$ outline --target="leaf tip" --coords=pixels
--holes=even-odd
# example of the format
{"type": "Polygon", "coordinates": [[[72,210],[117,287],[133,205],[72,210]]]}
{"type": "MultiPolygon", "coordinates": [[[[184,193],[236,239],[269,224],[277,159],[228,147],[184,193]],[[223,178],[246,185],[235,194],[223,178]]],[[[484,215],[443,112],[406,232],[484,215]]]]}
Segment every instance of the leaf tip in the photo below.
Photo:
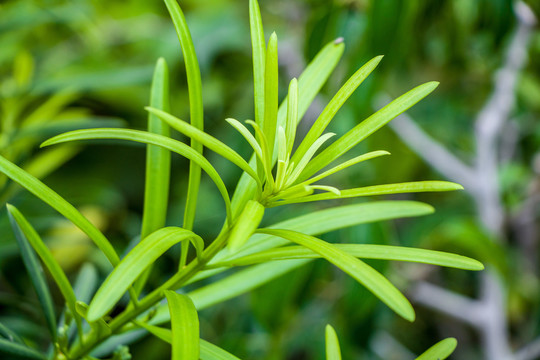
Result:
{"type": "Polygon", "coordinates": [[[344,43],[344,37],[339,37],[334,40],[334,44],[336,45],[344,43]]]}

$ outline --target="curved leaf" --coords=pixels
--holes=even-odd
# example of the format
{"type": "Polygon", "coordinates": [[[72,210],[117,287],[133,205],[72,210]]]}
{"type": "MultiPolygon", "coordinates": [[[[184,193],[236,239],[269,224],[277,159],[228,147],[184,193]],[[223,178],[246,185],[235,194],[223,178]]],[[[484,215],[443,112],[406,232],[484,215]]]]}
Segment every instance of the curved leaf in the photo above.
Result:
{"type": "Polygon", "coordinates": [[[145,269],[173,245],[185,240],[191,240],[199,255],[202,251],[202,248],[204,244],[202,239],[191,231],[175,227],[167,227],[156,231],[145,238],[138,244],[125,256],[114,270],[108,276],[96,293],[89,306],[87,317],[88,321],[96,321],[110,311],[116,303],[145,269]]]}
{"type": "Polygon", "coordinates": [[[336,333],[333,327],[329,325],[326,325],[325,333],[326,347],[326,360],[341,360],[341,353],[338,338],[336,333]]]}
{"type": "Polygon", "coordinates": [[[402,293],[381,274],[370,266],[358,259],[346,253],[333,245],[314,237],[297,232],[288,230],[274,229],[259,229],[258,232],[281,237],[288,240],[308,248],[317,253],[362,284],[389,307],[406,320],[413,321],[415,317],[414,310],[409,302],[402,293]]]}
{"type": "Polygon", "coordinates": [[[82,329],[81,325],[82,323],[80,317],[77,316],[76,307],[76,302],[77,300],[73,289],[68,279],[63,270],[41,238],[32,226],[17,208],[7,203],[8,212],[10,216],[16,223],[15,224],[22,233],[28,242],[36,252],[47,268],[62,294],[71,313],[75,317],[76,323],[79,329],[82,329]]]}
{"type": "Polygon", "coordinates": [[[326,200],[350,198],[357,197],[405,193],[418,192],[432,192],[461,190],[464,188],[460,185],[452,182],[442,181],[420,181],[416,182],[399,183],[378,185],[349,189],[340,190],[340,194],[330,193],[323,193],[297,198],[274,201],[267,206],[271,207],[294,203],[301,203],[326,200]]]}
{"type": "Polygon", "coordinates": [[[175,117],[172,115],[157,109],[146,107],[146,110],[154,114],[167,123],[173,128],[187,136],[198,141],[211,150],[215,152],[233,163],[249,174],[254,180],[259,181],[256,173],[240,155],[228,146],[223,143],[212,136],[175,117]]]}
{"type": "Polygon", "coordinates": [[[216,185],[224,200],[228,216],[231,212],[230,207],[230,201],[227,190],[218,173],[208,161],[200,154],[185,144],[167,137],[142,131],[121,129],[91,129],[87,130],[80,130],[61,134],[45,141],[41,146],[47,146],[60,143],[77,140],[106,139],[115,139],[132,141],[159,146],[181,155],[198,163],[201,167],[210,177],[216,185]]]}
{"type": "Polygon", "coordinates": [[[165,293],[168,303],[171,321],[172,339],[172,353],[171,360],[199,360],[199,355],[200,351],[199,346],[199,323],[197,311],[191,299],[186,295],[179,294],[173,291],[167,290],[165,293]]]}
{"type": "MultiPolygon", "coordinates": [[[[240,359],[226,351],[213,344],[202,339],[199,339],[200,351],[199,355],[201,360],[240,360],[240,359]]],[[[134,321],[137,325],[145,329],[155,336],[166,342],[170,344],[172,343],[172,332],[171,330],[143,323],[139,321],[134,321]]]]}
{"type": "Polygon", "coordinates": [[[439,342],[431,347],[421,355],[415,359],[418,360],[442,360],[447,358],[454,351],[457,346],[457,340],[454,338],[448,338],[439,342]]]}
{"type": "MultiPolygon", "coordinates": [[[[204,128],[204,113],[202,95],[201,75],[191,35],[183,13],[176,0],[165,0],[166,6],[169,12],[178,36],[183,54],[186,71],[189,97],[190,121],[195,128],[202,131],[204,128]]],[[[190,166],[186,204],[184,215],[184,228],[188,229],[192,229],[195,216],[199,188],[200,184],[201,170],[200,164],[190,158],[190,166]]],[[[203,146],[199,140],[191,138],[191,146],[197,153],[202,154],[203,150],[203,146]]],[[[187,249],[183,248],[185,254],[187,249]]]]}

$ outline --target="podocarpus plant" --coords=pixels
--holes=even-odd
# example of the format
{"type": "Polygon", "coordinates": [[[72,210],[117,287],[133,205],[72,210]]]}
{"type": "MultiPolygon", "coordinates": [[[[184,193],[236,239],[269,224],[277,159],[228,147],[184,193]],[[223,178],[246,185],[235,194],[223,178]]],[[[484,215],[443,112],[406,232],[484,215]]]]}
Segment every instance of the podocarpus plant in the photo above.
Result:
{"type": "MultiPolygon", "coordinates": [[[[272,33],[266,46],[257,0],[250,0],[250,19],[253,55],[255,117],[245,122],[253,128],[254,134],[236,119],[226,119],[245,139],[253,149],[252,159],[248,162],[232,149],[203,130],[203,110],[200,74],[190,34],[181,10],[175,0],[165,0],[180,40],[188,79],[190,122],[186,122],[168,113],[169,94],[167,65],[163,59],[158,60],[152,84],[147,131],[120,129],[97,129],[73,131],[48,139],[43,146],[78,140],[99,139],[119,139],[147,144],[147,167],[141,240],[121,259],[108,239],[69,203],[37,179],[4,158],[0,156],[0,170],[62,214],[89,236],[108,259],[113,268],[89,302],[89,294],[77,296],[66,275],[36,231],[17,208],[7,204],[9,215],[22,255],[44,313],[51,339],[51,346],[46,356],[29,346],[8,328],[0,325],[0,352],[25,358],[86,359],[117,349],[113,359],[128,358],[127,343],[123,335],[142,329],[172,344],[172,359],[237,359],[233,355],[200,338],[197,311],[250,290],[317,258],[324,258],[358,281],[401,317],[413,322],[415,315],[412,306],[399,290],[381,274],[360,259],[364,258],[418,262],[471,270],[481,270],[484,266],[475,260],[458,255],[428,250],[380,245],[330,244],[313,236],[333,230],[366,222],[427,214],[434,210],[428,205],[411,201],[380,201],[332,207],[261,228],[260,224],[267,208],[296,203],[396,193],[458,190],[460,186],[450,182],[430,181],[380,185],[341,190],[317,182],[353,165],[388,153],[384,151],[375,151],[344,161],[325,169],[362,140],[436,89],[436,81],[423,84],[404,94],[360,123],[321,151],[322,146],[335,134],[322,134],[345,101],[381,61],[381,57],[374,58],[353,74],[327,105],[295,150],[294,145],[297,124],[339,60],[344,48],[341,38],[326,45],[312,61],[298,79],[291,79],[287,98],[278,107],[278,80],[277,35],[272,33]],[[220,234],[205,247],[205,242],[193,229],[202,169],[211,178],[223,198],[225,219],[220,234]],[[190,162],[186,207],[182,226],[164,227],[167,209],[171,152],[188,158],[190,162]],[[153,263],[170,248],[179,242],[181,246],[178,270],[156,289],[144,288],[153,263]],[[204,147],[212,150],[243,170],[232,199],[218,173],[203,154],[204,147]],[[49,271],[67,305],[59,318],[55,312],[49,289],[43,275],[38,257],[49,271]],[[236,267],[247,267],[186,293],[184,287],[236,267]],[[190,138],[190,145],[168,137],[171,127],[190,138]],[[197,256],[190,260],[188,253],[191,243],[197,256]],[[107,315],[114,309],[118,310],[113,317],[107,315]],[[170,322],[172,328],[158,326],[170,322]]],[[[443,359],[456,347],[455,339],[442,340],[418,359],[443,359]]],[[[341,358],[336,333],[329,325],[326,331],[327,359],[341,358]]],[[[79,281],[86,282],[84,271],[79,281]]]]}

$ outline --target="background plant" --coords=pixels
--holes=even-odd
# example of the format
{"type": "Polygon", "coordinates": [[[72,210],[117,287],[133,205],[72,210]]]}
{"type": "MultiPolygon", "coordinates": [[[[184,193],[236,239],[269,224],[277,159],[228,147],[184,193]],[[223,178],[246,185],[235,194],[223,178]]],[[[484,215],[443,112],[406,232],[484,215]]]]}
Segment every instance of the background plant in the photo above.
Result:
{"type": "MultiPolygon", "coordinates": [[[[427,79],[434,78],[443,80],[443,87],[430,97],[430,101],[422,102],[411,111],[417,120],[432,118],[431,112],[436,106],[438,116],[450,117],[453,121],[423,123],[432,134],[445,136],[452,132],[452,141],[461,141],[461,145],[450,144],[450,146],[467,146],[466,134],[467,124],[462,114],[476,112],[475,104],[480,104],[490,87],[490,74],[497,66],[497,61],[505,47],[507,36],[513,28],[511,12],[504,10],[508,8],[507,2],[500,1],[494,6],[486,6],[480,3],[466,9],[444,5],[437,7],[440,16],[425,16],[435,9],[428,7],[420,7],[406,11],[397,11],[400,5],[396,2],[382,6],[371,6],[369,2],[363,3],[335,3],[331,9],[327,3],[321,4],[312,1],[309,6],[292,3],[284,7],[262,3],[262,11],[269,11],[265,17],[274,26],[280,29],[279,34],[292,30],[287,36],[280,36],[281,39],[288,38],[294,39],[301,46],[292,47],[281,41],[280,56],[283,69],[294,77],[299,75],[298,66],[295,73],[294,64],[300,64],[303,57],[299,49],[305,48],[305,53],[312,54],[320,47],[315,41],[303,42],[301,26],[306,18],[310,21],[329,19],[328,26],[322,28],[326,31],[311,34],[309,23],[305,35],[315,39],[325,34],[327,40],[318,40],[324,43],[342,35],[346,36],[347,54],[339,68],[343,69],[347,62],[354,64],[350,71],[340,70],[316,99],[315,103],[324,104],[329,100],[324,95],[329,92],[333,94],[342,83],[341,77],[343,73],[352,73],[359,64],[372,57],[381,53],[388,54],[377,72],[373,73],[353,96],[354,101],[349,101],[346,108],[342,109],[339,114],[340,120],[334,123],[332,130],[339,133],[339,125],[345,130],[351,128],[356,120],[363,117],[362,112],[368,111],[371,96],[379,87],[394,94],[399,94],[399,88],[403,91],[412,83],[425,81],[428,71],[431,75],[427,79]],[[401,25],[394,28],[388,27],[390,31],[374,30],[375,24],[401,24],[405,29],[407,24],[417,24],[419,20],[424,25],[418,28],[408,27],[414,32],[418,32],[415,38],[420,39],[411,46],[394,47],[390,46],[385,50],[370,49],[375,45],[391,44],[390,39],[400,44],[407,44],[400,36],[406,36],[409,31],[399,31],[401,25]],[[454,12],[458,14],[469,13],[468,22],[452,22],[454,12]],[[449,46],[450,50],[443,52],[430,51],[438,46],[449,46]],[[464,103],[459,100],[467,89],[471,90],[466,98],[471,101],[464,103]],[[350,40],[347,31],[355,34],[354,44],[350,40]],[[465,41],[450,42],[452,38],[468,39],[465,41]],[[368,39],[376,35],[381,38],[377,41],[368,39]],[[278,25],[286,19],[287,27],[278,25]],[[286,14],[281,17],[274,16],[279,12],[286,14]],[[292,22],[298,24],[293,28],[289,27],[292,22]],[[408,12],[408,17],[397,16],[408,12]],[[383,16],[387,21],[378,21],[383,16]],[[457,61],[455,54],[461,54],[457,61]],[[364,56],[366,60],[357,60],[364,56]],[[471,49],[475,49],[470,57],[471,49]],[[296,59],[293,63],[288,59],[296,59]],[[357,42],[356,39],[365,39],[357,42]]],[[[383,348],[376,346],[378,339],[386,339],[384,349],[400,353],[405,356],[400,347],[391,347],[392,341],[388,336],[417,352],[437,340],[431,337],[432,329],[436,326],[443,337],[448,318],[439,318],[438,325],[420,325],[428,322],[434,315],[425,311],[420,311],[419,315],[423,320],[414,327],[407,326],[408,331],[400,331],[400,322],[394,317],[387,317],[382,307],[373,307],[374,301],[365,301],[362,309],[358,308],[357,302],[347,301],[356,297],[350,296],[340,297],[339,293],[334,297],[324,290],[338,288],[359,292],[360,288],[336,273],[322,271],[326,266],[322,261],[311,265],[320,274],[325,273],[319,280],[305,283],[303,279],[308,269],[295,271],[295,280],[305,284],[300,293],[291,291],[288,296],[272,296],[272,288],[279,289],[283,288],[278,281],[234,303],[238,312],[234,322],[224,321],[225,317],[218,315],[232,312],[231,306],[217,306],[206,311],[212,311],[212,318],[217,319],[212,327],[217,331],[232,334],[219,337],[227,349],[245,346],[235,341],[235,331],[244,332],[248,329],[256,329],[256,338],[250,351],[260,351],[271,344],[281,344],[285,352],[298,354],[320,346],[313,340],[321,336],[317,332],[324,324],[313,323],[313,311],[318,314],[325,314],[319,318],[329,318],[338,331],[345,351],[360,356],[359,351],[376,352],[383,348]],[[284,312],[283,319],[294,319],[294,324],[303,323],[302,330],[294,327],[290,321],[276,321],[274,314],[265,309],[264,303],[255,299],[271,299],[275,302],[280,299],[284,312]],[[364,343],[358,343],[358,335],[359,329],[354,327],[353,323],[363,323],[362,330],[370,335],[362,336],[364,343]],[[321,300],[330,297],[337,306],[328,306],[321,300]],[[248,315],[239,309],[248,306],[255,310],[248,315]],[[312,330],[311,336],[305,336],[309,341],[304,340],[303,334],[312,330]],[[377,324],[376,329],[385,329],[373,332],[372,324],[377,324]],[[287,316],[292,310],[297,317],[287,316]],[[357,317],[359,321],[349,321],[351,317],[357,317]],[[286,330],[289,335],[285,339],[282,335],[286,330]],[[419,334],[427,328],[429,333],[419,334]],[[245,301],[253,298],[251,305],[245,301]]],[[[73,161],[57,175],[47,178],[47,183],[52,184],[54,189],[64,189],[62,193],[69,196],[70,200],[80,204],[90,203],[120,210],[119,215],[115,215],[107,230],[108,237],[112,236],[118,247],[126,244],[130,237],[135,235],[128,224],[136,220],[142,200],[138,200],[136,195],[143,184],[141,176],[130,176],[126,174],[141,174],[141,167],[137,169],[135,163],[125,167],[126,161],[116,161],[115,169],[121,168],[129,182],[123,181],[106,167],[104,158],[114,160],[115,156],[132,158],[137,155],[137,149],[115,147],[112,152],[110,147],[92,147],[90,152],[84,151],[78,158],[89,164],[88,168],[101,169],[100,180],[88,181],[84,187],[90,193],[103,195],[95,197],[82,198],[77,192],[64,185],[68,177],[73,179],[74,171],[67,171],[78,165],[73,161]],[[97,162],[100,153],[108,155],[97,162]]],[[[331,241],[345,235],[350,239],[371,239],[376,242],[394,243],[398,240],[404,244],[415,245],[420,241],[424,242],[424,246],[433,247],[441,246],[436,244],[441,234],[449,234],[448,231],[433,225],[444,219],[453,218],[456,230],[474,227],[474,223],[464,215],[468,208],[468,203],[455,195],[448,196],[421,194],[415,197],[437,204],[440,209],[436,215],[416,220],[414,228],[408,222],[400,222],[393,224],[368,224],[328,235],[326,239],[331,241]],[[406,225],[408,232],[400,231],[406,225]]],[[[229,52],[222,50],[213,53],[218,55],[209,61],[208,52],[199,50],[204,49],[203,42],[196,40],[196,46],[203,65],[201,67],[205,80],[204,95],[208,119],[206,124],[209,131],[217,134],[228,143],[233,132],[225,132],[219,127],[226,126],[222,119],[235,114],[240,119],[251,117],[252,113],[249,108],[235,101],[228,101],[224,107],[209,99],[221,99],[223,96],[215,96],[213,91],[222,84],[228,84],[228,97],[247,82],[231,81],[231,62],[226,60],[234,56],[234,62],[238,67],[234,74],[234,78],[241,77],[239,69],[246,69],[248,51],[247,47],[231,47],[229,52]],[[227,110],[226,107],[234,105],[238,108],[244,106],[245,110],[227,110]],[[214,63],[209,73],[207,63],[214,63]],[[224,111],[223,115],[216,115],[224,111]]],[[[383,160],[364,163],[359,169],[366,183],[381,183],[390,180],[396,181],[436,177],[425,173],[429,170],[413,156],[406,156],[406,148],[400,145],[389,131],[383,129],[361,143],[359,151],[379,148],[374,144],[385,144],[394,155],[383,160]],[[388,166],[393,169],[392,173],[387,171],[388,166]]],[[[107,8],[107,17],[100,13],[103,9],[97,4],[88,5],[93,11],[85,11],[93,20],[84,24],[95,33],[97,28],[103,36],[110,30],[128,29],[127,26],[108,26],[116,23],[116,19],[125,20],[139,12],[147,12],[149,7],[133,3],[128,13],[122,14],[126,6],[112,6],[107,8]]],[[[532,129],[529,120],[534,118],[534,92],[519,90],[519,124],[525,124],[520,131],[522,135],[518,151],[525,167],[529,166],[526,160],[531,158],[530,153],[534,143],[528,129],[532,129]]],[[[214,19],[213,24],[242,24],[246,21],[225,21],[233,16],[222,7],[204,7],[204,4],[187,4],[188,20],[190,24],[195,24],[205,17],[214,19]],[[213,10],[221,16],[211,18],[213,10]]],[[[455,284],[453,289],[465,289],[471,284],[470,277],[461,275],[457,272],[426,272],[424,267],[408,267],[408,277],[423,278],[427,275],[432,282],[448,282],[455,284]]],[[[108,107],[110,111],[128,118],[137,128],[142,124],[140,105],[134,107],[137,102],[118,101],[114,108],[108,107]],[[136,108],[126,112],[127,108],[136,108]]],[[[100,90],[98,81],[98,87],[85,93],[86,105],[103,110],[103,103],[108,101],[106,88],[100,90]]],[[[512,317],[514,322],[524,314],[528,314],[534,301],[530,297],[523,303],[523,296],[513,296],[512,317]]],[[[471,336],[465,327],[458,332],[460,337],[459,357],[473,356],[476,342],[465,340],[471,336]]],[[[29,210],[35,217],[37,209],[44,211],[46,207],[41,207],[29,197],[18,196],[17,204],[27,215],[29,210]]],[[[519,335],[514,332],[514,347],[524,343],[525,339],[534,336],[535,330],[528,326],[520,327],[519,335]]],[[[233,185],[233,181],[237,175],[230,166],[224,173],[217,157],[212,159],[229,188],[233,185]]],[[[519,198],[518,193],[510,189],[516,189],[514,180],[521,179],[526,182],[527,172],[515,172],[507,192],[508,198],[514,201],[519,198]]],[[[207,220],[210,224],[212,219],[206,220],[215,210],[209,207],[199,208],[198,227],[202,230],[210,227],[205,225],[207,220]]],[[[519,83],[519,89],[528,84],[534,83],[535,66],[533,61],[525,70],[527,75],[519,83]]],[[[77,34],[78,29],[84,28],[79,25],[52,32],[46,39],[58,39],[61,34],[77,34]]],[[[115,87],[115,94],[139,92],[140,104],[144,104],[144,87],[130,88],[115,87]]],[[[172,201],[170,217],[178,220],[182,214],[180,202],[172,201]]],[[[458,239],[476,239],[480,238],[477,232],[469,232],[467,236],[443,237],[454,242],[458,239]]],[[[168,58],[173,76],[181,78],[177,61],[168,58]]],[[[105,58],[113,58],[120,53],[108,52],[88,51],[89,55],[99,55],[105,58]]],[[[164,262],[149,279],[154,285],[159,283],[159,270],[167,267],[164,262]]],[[[147,66],[158,56],[167,52],[153,52],[148,50],[143,53],[148,55],[147,66]]],[[[181,183],[172,187],[173,198],[181,198],[182,180],[178,179],[181,183]]],[[[40,61],[45,46],[39,50],[31,47],[35,42],[25,42],[40,61]]],[[[177,106],[175,113],[185,118],[185,109],[181,109],[182,101],[173,101],[173,107],[177,106]]],[[[122,47],[123,51],[141,46],[141,42],[126,42],[122,47]]],[[[168,30],[160,39],[168,39],[168,44],[173,42],[172,31],[168,30]]],[[[129,62],[130,67],[135,62],[144,63],[144,58],[130,56],[129,62]]],[[[338,180],[341,188],[349,187],[346,176],[338,180]]],[[[79,64],[78,69],[67,73],[71,79],[75,73],[84,70],[84,65],[79,64]]],[[[247,143],[234,148],[246,155],[247,143]]],[[[174,90],[174,94],[180,99],[183,95],[183,91],[174,90]]],[[[536,48],[532,40],[530,50],[533,55],[536,48]]],[[[171,46],[162,46],[167,48],[169,55],[175,48],[171,46]]],[[[177,159],[172,171],[182,165],[177,159]]],[[[397,280],[395,272],[392,279],[404,285],[403,280],[397,280]]],[[[195,38],[201,37],[201,31],[194,31],[195,38]]],[[[71,41],[63,47],[67,48],[77,42],[71,41]]],[[[181,81],[173,81],[170,85],[181,85],[181,81]]],[[[157,12],[162,11],[159,6],[150,10],[157,12]]],[[[87,173],[84,179],[92,179],[92,174],[87,173]]],[[[3,263],[3,267],[12,264],[13,260],[3,263]]],[[[70,35],[69,39],[79,39],[78,35],[70,35]]],[[[206,204],[220,204],[216,201],[207,201],[206,204]]],[[[79,21],[81,17],[69,17],[74,21],[79,21]]],[[[237,4],[228,4],[228,9],[234,8],[237,4]]],[[[534,322],[534,316],[526,316],[527,319],[534,322]]],[[[238,16],[245,16],[245,12],[238,11],[238,16]]],[[[157,29],[172,29],[165,25],[157,29]]],[[[243,96],[242,101],[249,101],[249,97],[243,96]]],[[[283,211],[291,211],[291,208],[282,207],[283,211]]],[[[238,353],[247,353],[245,349],[236,351],[238,353]]],[[[231,35],[230,39],[237,39],[241,37],[231,35]]],[[[202,196],[213,195],[205,191],[202,196]]],[[[473,293],[472,288],[463,292],[473,293]]],[[[313,206],[306,203],[304,209],[313,206]]],[[[111,44],[107,40],[101,44],[111,44]]],[[[40,221],[32,224],[40,226],[40,221]]],[[[287,280],[291,280],[293,276],[287,276],[287,280]]],[[[532,279],[528,276],[519,279],[532,279]]],[[[516,166],[522,162],[513,162],[516,166]]],[[[80,45],[80,50],[87,47],[80,45]]],[[[149,69],[147,78],[152,73],[149,69]]],[[[470,245],[477,242],[470,240],[470,245]]],[[[204,42],[205,46],[212,42],[204,42]]],[[[317,115],[318,110],[311,113],[317,115]]],[[[521,285],[521,289],[529,288],[521,285]]],[[[223,30],[216,33],[224,34],[223,30]]],[[[84,55],[83,51],[76,54],[84,55]]],[[[317,209],[317,203],[312,205],[317,209]]],[[[159,348],[159,343],[153,342],[159,348]]],[[[308,113],[305,120],[310,118],[308,113]]],[[[24,44],[23,40],[17,44],[24,44]]],[[[245,75],[245,79],[252,75],[245,75]]],[[[4,40],[13,37],[7,36],[4,40]]],[[[353,176],[356,182],[358,177],[353,176]]],[[[35,22],[36,25],[44,23],[35,22]]],[[[151,342],[149,338],[146,343],[151,342]]]]}

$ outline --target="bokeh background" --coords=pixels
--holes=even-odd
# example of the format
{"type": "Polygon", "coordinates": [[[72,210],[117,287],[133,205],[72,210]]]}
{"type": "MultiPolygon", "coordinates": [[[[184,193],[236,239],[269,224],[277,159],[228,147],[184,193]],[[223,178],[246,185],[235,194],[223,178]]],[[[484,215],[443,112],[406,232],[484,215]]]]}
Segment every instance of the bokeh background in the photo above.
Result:
{"type": "MultiPolygon", "coordinates": [[[[410,359],[444,337],[453,336],[459,340],[454,359],[537,359],[540,346],[539,220],[540,210],[540,31],[534,20],[540,17],[538,1],[482,0],[406,1],[392,0],[260,0],[266,35],[276,30],[279,41],[281,91],[325,43],[343,36],[347,48],[336,70],[301,123],[299,132],[303,133],[350,74],[374,56],[385,55],[384,60],[341,109],[330,129],[342,134],[391,99],[426,81],[441,81],[437,90],[399,119],[360,144],[355,152],[387,149],[392,155],[363,164],[333,182],[344,187],[422,180],[441,179],[462,182],[466,191],[393,197],[428,202],[438,210],[432,216],[364,225],[324,235],[324,240],[336,242],[395,244],[456,252],[482,260],[488,269],[483,274],[411,264],[369,262],[405,291],[417,309],[417,320],[411,324],[398,318],[368,292],[331,265],[319,260],[246,295],[201,312],[202,336],[244,359],[324,359],[324,326],[329,322],[338,331],[344,359],[410,359]]],[[[0,154],[33,172],[79,208],[111,238],[118,249],[123,249],[139,234],[144,187],[144,148],[110,143],[68,145],[51,150],[39,150],[40,141],[68,129],[103,126],[144,129],[152,69],[158,57],[165,57],[171,69],[171,112],[183,119],[188,117],[187,87],[179,44],[164,5],[160,1],[36,0],[0,1],[0,87],[2,127],[0,135],[0,154]]],[[[251,55],[247,0],[181,0],[201,64],[206,130],[248,157],[250,149],[223,120],[229,116],[240,120],[253,118],[251,55]]],[[[37,344],[45,340],[40,326],[44,321],[34,305],[36,301],[8,224],[4,207],[0,211],[0,320],[37,344]]],[[[85,261],[101,262],[90,242],[40,201],[1,178],[0,201],[15,203],[38,228],[70,276],[74,278],[85,261]]],[[[210,238],[219,229],[221,202],[210,184],[203,183],[195,229],[210,238]]],[[[187,180],[187,161],[174,157],[169,224],[181,223],[187,180]]],[[[131,346],[133,359],[168,358],[168,346],[149,336],[131,346]]],[[[325,206],[324,204],[289,206],[264,218],[268,223],[325,206]]],[[[232,191],[240,173],[212,153],[208,155],[232,191]]],[[[161,259],[149,282],[159,285],[175,264],[173,257],[161,259]]]]}

